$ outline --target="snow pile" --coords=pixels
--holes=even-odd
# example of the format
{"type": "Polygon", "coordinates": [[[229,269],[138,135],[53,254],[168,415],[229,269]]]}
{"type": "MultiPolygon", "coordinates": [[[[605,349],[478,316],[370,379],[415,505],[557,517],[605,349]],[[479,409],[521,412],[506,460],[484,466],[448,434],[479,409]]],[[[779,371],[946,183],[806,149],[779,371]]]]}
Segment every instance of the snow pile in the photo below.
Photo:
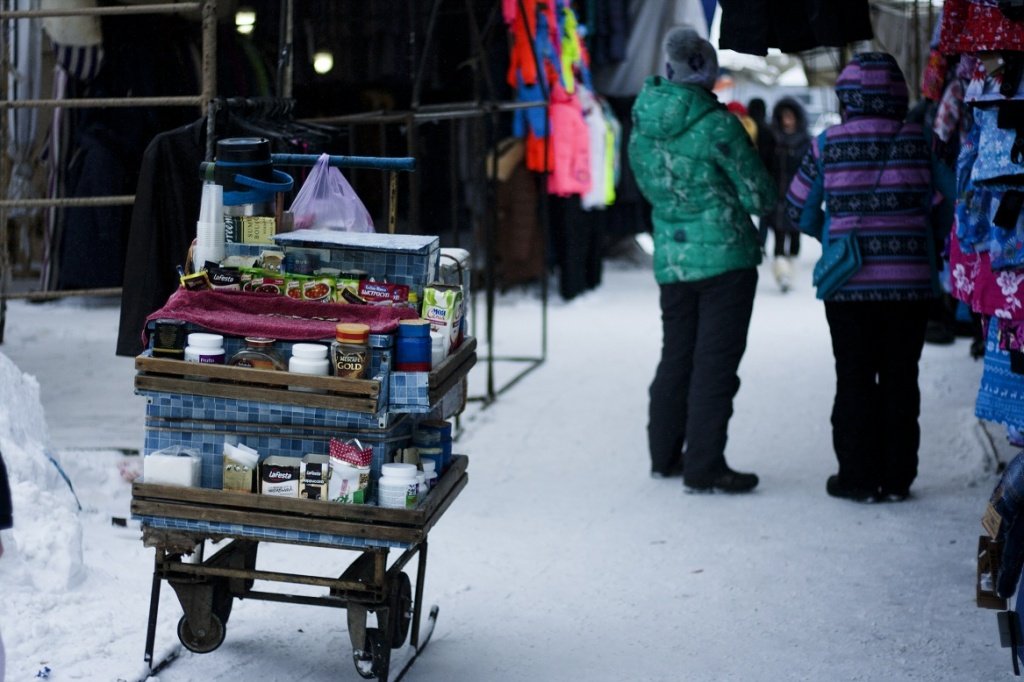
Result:
{"type": "Polygon", "coordinates": [[[39,385],[35,378],[20,371],[8,357],[0,354],[0,445],[10,481],[14,514],[14,528],[3,533],[4,557],[0,564],[0,581],[5,585],[30,584],[42,592],[58,592],[80,584],[85,576],[82,554],[82,528],[75,499],[47,450],[48,431],[40,398],[39,385]]]}

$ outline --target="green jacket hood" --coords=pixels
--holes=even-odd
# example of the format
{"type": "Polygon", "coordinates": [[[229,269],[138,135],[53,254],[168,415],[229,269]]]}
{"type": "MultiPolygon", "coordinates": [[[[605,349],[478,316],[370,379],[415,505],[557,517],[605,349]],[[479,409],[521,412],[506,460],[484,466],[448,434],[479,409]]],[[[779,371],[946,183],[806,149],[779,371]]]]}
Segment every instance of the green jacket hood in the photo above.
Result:
{"type": "Polygon", "coordinates": [[[675,138],[711,110],[721,106],[714,96],[701,86],[675,83],[660,76],[650,76],[646,80],[633,109],[633,124],[642,134],[658,139],[675,138]]]}

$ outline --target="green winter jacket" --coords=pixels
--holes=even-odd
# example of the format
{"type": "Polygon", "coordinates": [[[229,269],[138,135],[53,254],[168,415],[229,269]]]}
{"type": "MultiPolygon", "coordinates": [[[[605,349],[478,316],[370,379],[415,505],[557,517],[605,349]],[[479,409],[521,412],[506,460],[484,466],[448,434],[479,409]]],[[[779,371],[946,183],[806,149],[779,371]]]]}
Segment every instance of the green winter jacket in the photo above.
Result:
{"type": "Polygon", "coordinates": [[[632,109],[633,128],[629,143],[629,160],[642,194],[653,204],[655,278],[659,284],[700,280],[734,270],[755,267],[762,261],[759,238],[750,216],[765,214],[776,204],[777,190],[740,121],[723,107],[712,94],[700,86],[677,84],[658,76],[649,76],[632,109]]]}

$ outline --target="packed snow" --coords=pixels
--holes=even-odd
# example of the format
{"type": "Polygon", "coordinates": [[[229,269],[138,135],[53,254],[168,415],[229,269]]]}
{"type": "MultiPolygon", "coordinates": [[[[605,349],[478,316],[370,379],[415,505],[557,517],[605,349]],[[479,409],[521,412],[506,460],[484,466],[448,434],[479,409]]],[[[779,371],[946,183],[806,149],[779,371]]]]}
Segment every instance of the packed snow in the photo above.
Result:
{"type": "MultiPolygon", "coordinates": [[[[835,468],[828,421],[835,380],[827,325],[809,284],[816,244],[806,245],[793,292],[780,294],[764,264],[726,454],[733,468],[758,472],[762,483],[751,495],[684,495],[679,479],[649,479],[645,434],[647,394],[660,350],[658,294],[649,265],[630,261],[607,261],[602,286],[571,301],[549,303],[546,361],[487,405],[472,400],[460,420],[456,450],[469,455],[470,483],[432,531],[425,585],[427,602],[441,607],[433,637],[406,680],[991,680],[1011,677],[1010,653],[999,646],[995,614],[974,604],[975,552],[982,511],[997,477],[993,455],[1007,459],[1006,446],[985,447],[972,411],[982,364],[969,358],[967,338],[948,346],[926,346],[921,364],[922,438],[920,474],[907,503],[865,505],[829,498],[823,484],[835,468]]],[[[181,649],[174,630],[182,610],[166,584],[160,593],[156,659],[179,655],[152,677],[142,661],[154,560],[129,512],[130,484],[143,438],[144,399],[132,394],[133,360],[113,356],[118,316],[116,302],[82,299],[36,304],[10,302],[0,359],[0,445],[12,479],[15,527],[2,535],[0,620],[9,680],[29,680],[47,672],[51,680],[358,680],[342,610],[247,600],[236,602],[222,647],[202,656],[181,649]]],[[[480,338],[480,362],[470,375],[470,395],[485,392],[488,351],[498,358],[539,356],[543,351],[541,306],[536,291],[517,288],[497,297],[493,345],[480,338]]],[[[356,555],[344,550],[263,544],[260,568],[327,575],[340,573],[356,555]]],[[[506,386],[528,364],[495,359],[495,386],[506,386]]],[[[483,330],[483,299],[478,296],[474,319],[483,330]]]]}

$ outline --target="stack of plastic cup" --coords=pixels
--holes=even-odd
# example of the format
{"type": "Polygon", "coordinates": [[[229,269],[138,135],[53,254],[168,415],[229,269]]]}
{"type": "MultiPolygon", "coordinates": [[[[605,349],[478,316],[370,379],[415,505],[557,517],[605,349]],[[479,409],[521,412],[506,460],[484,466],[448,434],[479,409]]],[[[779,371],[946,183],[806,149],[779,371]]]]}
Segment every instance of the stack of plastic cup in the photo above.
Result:
{"type": "Polygon", "coordinates": [[[203,184],[200,214],[197,224],[197,239],[193,254],[193,270],[198,271],[204,268],[206,261],[218,263],[225,258],[225,241],[223,215],[223,186],[208,182],[203,184]]]}

